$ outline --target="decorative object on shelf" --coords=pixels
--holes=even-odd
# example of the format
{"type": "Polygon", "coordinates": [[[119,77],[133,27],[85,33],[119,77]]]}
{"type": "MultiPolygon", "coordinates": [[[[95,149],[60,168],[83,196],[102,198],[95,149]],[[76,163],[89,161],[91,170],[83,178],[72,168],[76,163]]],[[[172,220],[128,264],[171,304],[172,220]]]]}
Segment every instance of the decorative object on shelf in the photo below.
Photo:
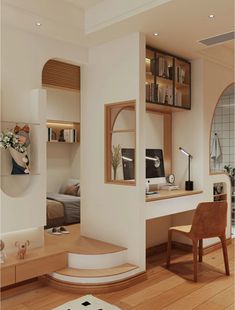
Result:
{"type": "Polygon", "coordinates": [[[5,245],[3,241],[1,239],[0,242],[0,263],[4,263],[6,258],[6,254],[4,250],[5,245]]]}
{"type": "Polygon", "coordinates": [[[234,186],[235,182],[235,168],[234,168],[229,164],[230,165],[225,165],[224,168],[225,172],[227,172],[230,178],[232,186],[234,186]]]}
{"type": "Polygon", "coordinates": [[[182,153],[188,157],[188,181],[185,181],[185,190],[193,190],[193,181],[190,180],[190,162],[192,158],[192,155],[190,154],[185,150],[181,147],[179,147],[179,149],[182,153]]]}
{"type": "Polygon", "coordinates": [[[17,256],[19,259],[24,259],[27,251],[27,249],[30,244],[29,240],[24,241],[26,242],[21,242],[17,241],[16,240],[15,245],[18,249],[17,256]]]}
{"type": "Polygon", "coordinates": [[[60,130],[59,138],[58,141],[61,142],[65,142],[64,135],[64,130],[62,130],[64,129],[60,130]]]}
{"type": "Polygon", "coordinates": [[[175,180],[175,175],[173,174],[171,174],[167,176],[166,179],[167,183],[174,184],[175,180]]]}
{"type": "Polygon", "coordinates": [[[150,188],[150,181],[148,180],[146,180],[145,185],[145,193],[147,194],[149,192],[150,188]]]}
{"type": "Polygon", "coordinates": [[[29,160],[27,152],[27,147],[28,147],[30,143],[29,135],[30,129],[29,127],[26,123],[21,129],[17,124],[14,129],[15,130],[7,130],[3,131],[0,135],[0,147],[4,148],[5,149],[9,149],[12,159],[12,169],[11,173],[12,175],[21,174],[29,174],[29,160]]]}
{"type": "Polygon", "coordinates": [[[223,183],[215,183],[214,186],[214,195],[220,195],[223,191],[223,183]]]}
{"type": "Polygon", "coordinates": [[[116,180],[117,174],[117,169],[121,164],[121,158],[122,160],[121,153],[121,145],[119,144],[115,146],[113,145],[112,155],[112,159],[113,175],[113,179],[116,180]]]}

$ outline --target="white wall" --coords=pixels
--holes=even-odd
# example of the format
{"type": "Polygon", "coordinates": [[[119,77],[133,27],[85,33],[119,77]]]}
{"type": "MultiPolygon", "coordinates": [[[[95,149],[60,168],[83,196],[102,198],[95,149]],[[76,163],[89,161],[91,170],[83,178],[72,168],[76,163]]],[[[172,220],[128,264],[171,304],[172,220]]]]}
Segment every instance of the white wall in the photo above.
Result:
{"type": "MultiPolygon", "coordinates": [[[[35,88],[41,88],[41,73],[44,65],[50,58],[57,58],[63,60],[67,60],[78,65],[87,63],[87,49],[78,46],[51,39],[35,34],[22,31],[4,23],[1,30],[2,38],[2,79],[1,87],[2,91],[1,120],[9,120],[15,122],[31,122],[36,120],[32,117],[31,100],[31,90],[35,88]]],[[[42,226],[46,223],[46,204],[42,203],[42,199],[44,200],[46,192],[46,170],[41,170],[39,178],[33,184],[37,192],[41,199],[35,199],[32,194],[29,198],[26,190],[20,198],[13,198],[12,208],[9,208],[7,200],[3,200],[3,195],[1,195],[1,201],[2,225],[2,232],[8,232],[42,226]],[[27,203],[24,202],[27,195],[27,203]]],[[[45,153],[42,148],[42,154],[38,153],[43,159],[45,153]]],[[[44,109],[44,120],[46,120],[46,112],[44,109]]],[[[44,165],[47,163],[44,159],[44,165]]]]}
{"type": "Polygon", "coordinates": [[[47,92],[47,119],[50,120],[55,120],[73,122],[80,122],[80,92],[66,90],[51,88],[46,88],[47,92]]]}
{"type": "Polygon", "coordinates": [[[140,104],[140,88],[139,84],[140,72],[144,67],[144,56],[140,52],[140,45],[141,38],[139,34],[135,33],[126,37],[89,49],[89,64],[85,79],[85,83],[89,85],[86,95],[86,105],[82,106],[81,117],[87,121],[82,123],[83,144],[81,150],[83,164],[81,168],[81,177],[83,181],[81,190],[82,194],[82,225],[81,230],[82,234],[91,237],[127,247],[129,261],[135,263],[144,268],[145,266],[144,240],[145,232],[145,225],[144,216],[141,212],[144,204],[144,148],[141,144],[140,140],[140,136],[144,134],[140,120],[144,115],[143,110],[144,106],[140,104]],[[136,168],[137,186],[127,186],[104,184],[104,104],[125,101],[127,100],[136,100],[137,120],[136,168]],[[143,182],[142,192],[140,188],[140,182],[143,182]],[[142,60],[141,66],[140,59],[142,60]]]}

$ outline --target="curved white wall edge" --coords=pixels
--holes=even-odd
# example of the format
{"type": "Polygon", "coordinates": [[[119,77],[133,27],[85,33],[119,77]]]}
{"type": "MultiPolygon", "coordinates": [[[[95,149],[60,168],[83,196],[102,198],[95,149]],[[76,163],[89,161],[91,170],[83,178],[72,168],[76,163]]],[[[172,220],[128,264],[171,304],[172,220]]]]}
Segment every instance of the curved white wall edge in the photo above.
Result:
{"type": "Polygon", "coordinates": [[[138,274],[143,271],[141,268],[136,268],[136,269],[126,272],[117,275],[102,277],[89,278],[75,277],[62,275],[55,272],[51,274],[50,275],[55,279],[63,281],[72,283],[87,284],[102,284],[114,282],[132,277],[138,274]]]}
{"type": "Polygon", "coordinates": [[[68,267],[72,268],[85,269],[97,269],[112,268],[112,267],[126,263],[127,254],[127,250],[123,250],[121,251],[112,253],[93,255],[87,255],[72,253],[68,253],[68,267]]]}

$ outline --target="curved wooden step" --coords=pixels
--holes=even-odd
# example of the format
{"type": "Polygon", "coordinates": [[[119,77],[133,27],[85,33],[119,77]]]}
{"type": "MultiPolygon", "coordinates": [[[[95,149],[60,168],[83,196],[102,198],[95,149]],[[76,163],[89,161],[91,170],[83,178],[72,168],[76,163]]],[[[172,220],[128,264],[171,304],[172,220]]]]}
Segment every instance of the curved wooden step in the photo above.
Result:
{"type": "Polygon", "coordinates": [[[40,277],[40,279],[43,283],[51,286],[57,289],[71,293],[82,294],[98,294],[112,292],[122,290],[129,287],[141,282],[147,279],[147,275],[146,271],[144,272],[139,272],[135,275],[129,276],[128,278],[120,279],[121,280],[105,283],[77,283],[60,280],[55,278],[50,275],[45,275],[47,276],[40,277]]]}
{"type": "Polygon", "coordinates": [[[121,265],[115,266],[111,268],[95,269],[87,269],[67,268],[54,272],[50,276],[57,280],[66,282],[70,283],[83,284],[102,284],[114,282],[122,280],[126,278],[132,277],[143,271],[138,266],[131,264],[126,263],[121,265]]]}
{"type": "Polygon", "coordinates": [[[91,278],[102,277],[106,277],[113,276],[115,275],[124,273],[135,269],[139,267],[138,266],[131,264],[126,263],[121,265],[110,268],[98,269],[84,269],[66,268],[58,271],[55,273],[62,275],[73,277],[91,278]]]}
{"type": "Polygon", "coordinates": [[[75,224],[73,225],[66,226],[66,229],[70,232],[69,234],[55,235],[51,234],[51,229],[45,230],[45,243],[47,247],[54,247],[58,250],[68,251],[70,253],[80,254],[87,255],[95,255],[113,253],[121,251],[128,250],[126,248],[98,240],[86,237],[80,235],[80,224],[75,224]]]}

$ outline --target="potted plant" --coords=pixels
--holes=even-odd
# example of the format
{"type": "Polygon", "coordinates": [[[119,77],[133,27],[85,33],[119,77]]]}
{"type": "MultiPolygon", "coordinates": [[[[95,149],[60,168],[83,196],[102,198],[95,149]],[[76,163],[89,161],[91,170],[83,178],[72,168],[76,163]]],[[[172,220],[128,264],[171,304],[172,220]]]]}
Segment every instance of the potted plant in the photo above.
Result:
{"type": "Polygon", "coordinates": [[[234,168],[229,164],[230,165],[225,165],[224,168],[225,170],[228,174],[231,180],[231,183],[233,187],[235,183],[235,168],[234,168]]]}
{"type": "Polygon", "coordinates": [[[112,159],[113,175],[113,179],[116,180],[117,174],[117,168],[120,166],[121,162],[121,145],[119,144],[115,146],[113,145],[112,155],[112,159]]]}

